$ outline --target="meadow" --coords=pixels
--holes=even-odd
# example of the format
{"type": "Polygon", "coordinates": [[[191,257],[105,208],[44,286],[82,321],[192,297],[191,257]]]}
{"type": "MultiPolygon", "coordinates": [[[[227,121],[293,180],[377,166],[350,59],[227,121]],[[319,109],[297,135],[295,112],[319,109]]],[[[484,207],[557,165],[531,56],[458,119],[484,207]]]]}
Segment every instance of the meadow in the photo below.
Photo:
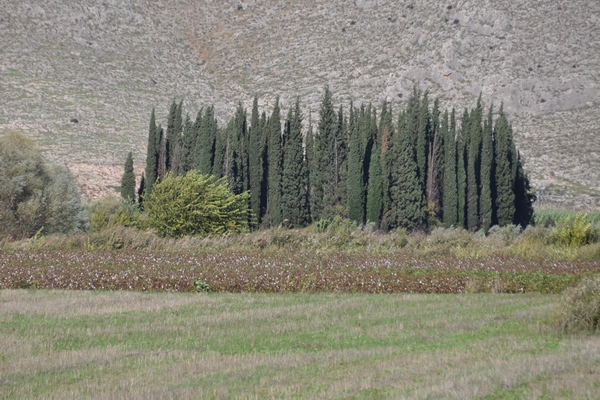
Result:
{"type": "Polygon", "coordinates": [[[553,326],[553,313],[560,296],[535,294],[405,294],[383,295],[355,294],[221,294],[82,291],[2,290],[0,294],[0,397],[7,399],[34,398],[342,398],[354,399],[403,398],[596,398],[600,390],[600,338],[596,336],[562,336],[553,326]]]}

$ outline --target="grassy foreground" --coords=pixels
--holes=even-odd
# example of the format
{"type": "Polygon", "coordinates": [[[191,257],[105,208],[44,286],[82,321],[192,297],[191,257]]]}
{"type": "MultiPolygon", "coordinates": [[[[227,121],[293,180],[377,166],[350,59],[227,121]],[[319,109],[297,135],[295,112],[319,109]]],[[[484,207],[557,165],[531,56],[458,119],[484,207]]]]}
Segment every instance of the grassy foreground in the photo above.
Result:
{"type": "Polygon", "coordinates": [[[0,398],[401,398],[596,398],[600,390],[600,337],[560,337],[551,326],[551,314],[560,297],[538,294],[472,294],[464,295],[414,294],[382,295],[354,294],[213,294],[16,290],[1,290],[0,295],[0,398]]]}

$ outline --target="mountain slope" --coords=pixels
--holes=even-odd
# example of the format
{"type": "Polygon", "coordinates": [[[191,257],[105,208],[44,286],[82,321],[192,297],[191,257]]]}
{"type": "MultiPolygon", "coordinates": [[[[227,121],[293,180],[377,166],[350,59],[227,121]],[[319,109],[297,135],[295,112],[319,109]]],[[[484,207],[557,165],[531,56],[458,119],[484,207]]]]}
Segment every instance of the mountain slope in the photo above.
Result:
{"type": "Polygon", "coordinates": [[[558,1],[513,1],[497,0],[436,2],[431,0],[393,1],[254,0],[250,1],[51,0],[40,3],[0,0],[0,128],[17,128],[35,137],[53,159],[70,164],[92,197],[111,185],[117,185],[126,153],[132,149],[138,164],[143,163],[148,119],[152,106],[156,106],[158,121],[164,121],[172,98],[184,99],[185,110],[193,114],[203,105],[214,103],[221,120],[231,115],[238,100],[249,106],[255,93],[259,95],[261,107],[268,110],[276,94],[281,95],[283,109],[291,105],[299,94],[306,114],[316,117],[324,86],[329,84],[336,102],[390,102],[397,111],[415,84],[441,98],[443,107],[472,107],[481,91],[486,106],[503,104],[509,113],[526,166],[545,203],[594,209],[600,206],[600,134],[597,122],[600,103],[600,3],[592,0],[558,1]]]}

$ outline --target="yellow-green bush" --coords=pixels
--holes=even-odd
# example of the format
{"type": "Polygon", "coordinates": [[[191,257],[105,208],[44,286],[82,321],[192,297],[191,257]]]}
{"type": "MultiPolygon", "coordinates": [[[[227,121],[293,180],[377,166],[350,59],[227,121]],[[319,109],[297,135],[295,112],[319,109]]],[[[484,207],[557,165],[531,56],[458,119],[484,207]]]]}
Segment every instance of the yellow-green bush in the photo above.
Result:
{"type": "Polygon", "coordinates": [[[570,247],[580,247],[595,242],[598,238],[598,234],[596,230],[592,228],[592,224],[587,215],[578,213],[574,218],[569,216],[557,223],[556,227],[553,228],[550,238],[550,242],[563,246],[570,247]]]}

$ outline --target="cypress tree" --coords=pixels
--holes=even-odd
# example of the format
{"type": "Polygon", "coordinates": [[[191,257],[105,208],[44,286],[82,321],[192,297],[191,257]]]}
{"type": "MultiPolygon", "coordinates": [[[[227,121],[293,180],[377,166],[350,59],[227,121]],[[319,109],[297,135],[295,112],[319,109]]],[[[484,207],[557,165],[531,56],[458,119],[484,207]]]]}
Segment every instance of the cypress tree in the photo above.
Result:
{"type": "Polygon", "coordinates": [[[487,118],[484,123],[482,142],[480,180],[481,178],[480,212],[481,227],[486,233],[492,225],[492,212],[493,208],[492,197],[492,186],[493,182],[492,177],[494,166],[493,129],[493,106],[490,106],[487,118]]]}
{"type": "Polygon", "coordinates": [[[390,196],[390,174],[392,163],[397,160],[393,145],[395,137],[391,107],[389,110],[385,107],[382,113],[380,125],[381,145],[382,180],[383,207],[380,226],[384,230],[388,230],[388,216],[390,215],[392,202],[390,196]]]}
{"type": "Polygon", "coordinates": [[[137,193],[137,199],[139,206],[140,209],[143,209],[143,197],[145,190],[146,182],[144,173],[142,173],[142,174],[139,187],[137,193]]]}
{"type": "Polygon", "coordinates": [[[249,168],[249,189],[251,192],[250,202],[252,210],[257,217],[259,224],[261,216],[261,200],[262,190],[263,168],[263,136],[258,107],[258,99],[255,95],[253,103],[251,118],[251,124],[248,135],[249,139],[248,164],[249,168]]]}
{"type": "Polygon", "coordinates": [[[120,192],[121,196],[125,201],[133,203],[135,202],[135,197],[136,181],[134,173],[132,152],[129,152],[126,159],[124,166],[124,172],[121,179],[121,187],[120,192]]]}
{"type": "MultiPolygon", "coordinates": [[[[451,126],[449,126],[448,116],[448,112],[445,110],[441,123],[440,134],[445,137],[444,144],[444,168],[443,183],[444,187],[443,192],[443,221],[445,226],[449,227],[458,225],[458,209],[457,170],[456,143],[455,133],[451,126]]],[[[454,121],[454,109],[452,112],[452,118],[454,121]]]]}
{"type": "Polygon", "coordinates": [[[467,151],[469,144],[469,121],[470,117],[467,109],[465,109],[461,123],[461,128],[457,140],[457,180],[458,202],[458,227],[466,228],[467,206],[467,151]]]}
{"type": "Polygon", "coordinates": [[[175,143],[177,142],[176,137],[176,121],[177,117],[178,109],[177,103],[173,99],[169,112],[167,122],[166,137],[165,142],[166,154],[165,152],[166,158],[165,159],[166,171],[171,171],[171,164],[174,151],[175,143]]]}
{"type": "MultiPolygon", "coordinates": [[[[203,157],[202,159],[206,166],[208,166],[208,160],[211,155],[214,157],[214,162],[211,167],[211,174],[218,178],[225,177],[225,160],[227,149],[227,129],[215,129],[214,149],[212,153],[206,158],[203,157]]],[[[203,147],[202,152],[203,154],[209,152],[203,147]]],[[[202,172],[202,168],[200,171],[202,172]]]]}
{"type": "Polygon", "coordinates": [[[151,113],[148,138],[147,148],[146,163],[145,174],[147,177],[147,186],[146,190],[147,194],[151,193],[153,186],[156,181],[157,177],[158,159],[158,146],[157,129],[155,121],[155,112],[154,107],[151,113]]]}
{"type": "Polygon", "coordinates": [[[302,117],[299,98],[297,98],[294,110],[290,109],[288,115],[283,143],[283,165],[282,188],[282,217],[287,224],[292,227],[303,227],[308,224],[310,215],[309,209],[308,188],[308,170],[304,156],[302,130],[302,117]]]}
{"type": "Polygon", "coordinates": [[[225,172],[231,189],[234,194],[240,194],[248,189],[248,160],[247,137],[247,114],[240,101],[238,105],[235,116],[228,126],[228,138],[225,165],[225,172]]]}
{"type": "Polygon", "coordinates": [[[531,192],[531,188],[528,177],[524,172],[521,161],[520,155],[517,151],[517,167],[514,192],[515,192],[515,217],[513,221],[514,225],[519,225],[524,228],[530,223],[533,216],[533,204],[537,198],[531,192]]]}
{"type": "Polygon", "coordinates": [[[515,195],[514,190],[517,167],[516,162],[516,156],[514,146],[512,139],[512,132],[506,116],[501,105],[498,118],[497,117],[494,132],[496,153],[495,155],[496,175],[495,179],[496,185],[496,212],[498,225],[503,226],[512,224],[515,216],[515,195]]]}
{"type": "Polygon", "coordinates": [[[340,105],[337,115],[337,124],[333,144],[333,171],[334,175],[333,179],[334,189],[334,206],[343,205],[341,206],[346,206],[347,188],[347,150],[348,142],[347,121],[344,116],[342,106],[340,105]]]}
{"type": "Polygon", "coordinates": [[[361,224],[365,221],[365,205],[364,168],[364,137],[367,125],[368,127],[366,112],[364,105],[361,108],[358,118],[354,122],[354,112],[351,108],[350,139],[349,143],[348,162],[347,199],[348,203],[348,218],[361,224]]]}
{"type": "Polygon", "coordinates": [[[281,205],[282,163],[282,149],[281,126],[281,121],[279,101],[279,96],[277,96],[271,117],[269,119],[267,127],[268,133],[268,147],[267,154],[268,162],[267,166],[268,170],[268,181],[267,208],[265,220],[267,226],[278,226],[283,222],[281,205]]]}
{"type": "Polygon", "coordinates": [[[428,152],[428,159],[427,163],[428,169],[426,183],[427,181],[426,191],[428,212],[430,219],[441,220],[443,191],[444,151],[444,145],[445,135],[440,132],[440,120],[439,99],[435,99],[434,106],[431,115],[430,131],[431,135],[428,152]]]}
{"type": "Polygon", "coordinates": [[[368,178],[368,182],[366,208],[366,221],[374,224],[379,228],[383,207],[383,188],[382,175],[381,152],[381,147],[379,140],[375,140],[371,149],[368,178]]]}
{"type": "Polygon", "coordinates": [[[409,116],[401,114],[399,118],[398,129],[393,146],[398,157],[391,165],[390,178],[390,190],[391,210],[389,226],[391,228],[401,227],[411,230],[419,228],[423,226],[425,221],[425,201],[419,180],[418,171],[414,148],[411,144],[411,134],[407,127],[408,124],[406,120],[409,116]]]}
{"type": "Polygon", "coordinates": [[[482,114],[481,95],[480,95],[477,106],[470,114],[469,131],[469,143],[467,159],[467,228],[472,231],[479,229],[479,199],[481,154],[482,136],[482,114]]]}
{"type": "Polygon", "coordinates": [[[332,102],[332,95],[328,87],[325,87],[325,91],[321,105],[319,117],[320,117],[315,140],[315,166],[314,170],[315,174],[312,181],[314,185],[312,193],[312,210],[316,219],[330,216],[334,214],[334,207],[336,203],[336,190],[335,177],[336,177],[334,160],[333,147],[334,139],[337,126],[336,115],[332,102]]]}
{"type": "Polygon", "coordinates": [[[184,126],[181,150],[181,158],[178,169],[180,173],[184,174],[191,170],[192,168],[194,153],[193,155],[194,150],[197,140],[197,132],[196,125],[191,122],[189,115],[187,115],[186,120],[184,126]]]}
{"type": "Polygon", "coordinates": [[[420,185],[424,190],[427,186],[428,156],[429,145],[431,141],[430,137],[431,135],[431,127],[428,94],[429,93],[425,92],[420,108],[418,111],[418,124],[416,130],[417,141],[416,146],[416,158],[420,185]]]}
{"type": "Polygon", "coordinates": [[[158,143],[158,156],[157,177],[157,181],[162,181],[167,172],[167,140],[163,130],[160,124],[157,129],[158,143]]]}

